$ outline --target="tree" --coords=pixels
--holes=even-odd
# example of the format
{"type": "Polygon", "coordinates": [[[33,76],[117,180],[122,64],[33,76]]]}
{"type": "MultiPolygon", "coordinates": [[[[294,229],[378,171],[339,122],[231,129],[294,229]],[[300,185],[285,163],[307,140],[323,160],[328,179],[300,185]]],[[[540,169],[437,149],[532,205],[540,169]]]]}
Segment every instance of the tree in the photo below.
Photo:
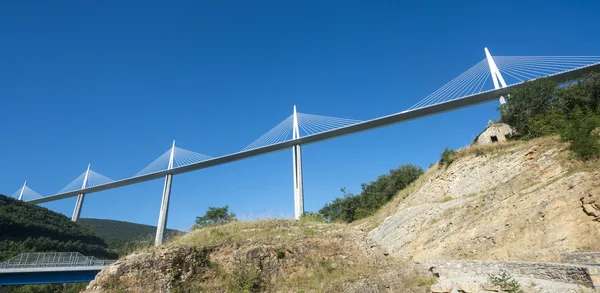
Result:
{"type": "Polygon", "coordinates": [[[591,73],[572,83],[559,85],[547,79],[542,79],[527,83],[522,87],[511,92],[507,103],[500,107],[502,121],[514,127],[518,133],[526,138],[554,135],[560,135],[562,140],[570,142],[572,150],[584,160],[589,160],[600,156],[600,73],[591,73]]]}
{"type": "Polygon", "coordinates": [[[579,108],[583,111],[588,111],[596,114],[600,114],[600,73],[591,72],[580,79],[577,83],[565,88],[560,91],[560,96],[561,102],[569,111],[573,111],[577,108],[579,108]]]}
{"type": "Polygon", "coordinates": [[[210,226],[222,225],[237,220],[236,216],[233,212],[229,212],[229,206],[228,205],[219,208],[215,207],[209,207],[207,211],[204,216],[200,216],[196,217],[196,224],[193,226],[197,228],[202,228],[210,226]]]}
{"type": "Polygon", "coordinates": [[[557,102],[557,84],[547,79],[540,79],[532,82],[527,82],[525,86],[512,91],[506,104],[501,106],[501,122],[511,125],[520,135],[530,138],[542,136],[543,134],[538,132],[534,125],[534,118],[543,116],[565,107],[557,102]]]}
{"type": "Polygon", "coordinates": [[[598,132],[600,131],[600,116],[594,114],[590,111],[584,111],[577,107],[570,114],[570,118],[561,131],[561,137],[563,140],[571,142],[571,149],[579,155],[582,159],[587,160],[600,156],[600,136],[598,132]]]}
{"type": "Polygon", "coordinates": [[[442,154],[440,159],[439,162],[440,166],[443,166],[448,167],[453,161],[454,160],[453,157],[456,153],[454,150],[446,148],[442,154]]]}
{"type": "Polygon", "coordinates": [[[339,221],[350,222],[373,215],[376,211],[392,199],[400,190],[404,189],[424,172],[420,167],[413,165],[404,165],[392,170],[387,174],[381,175],[373,182],[361,184],[362,192],[355,195],[343,188],[341,190],[343,197],[334,199],[331,203],[327,204],[317,212],[329,222],[339,221]]]}

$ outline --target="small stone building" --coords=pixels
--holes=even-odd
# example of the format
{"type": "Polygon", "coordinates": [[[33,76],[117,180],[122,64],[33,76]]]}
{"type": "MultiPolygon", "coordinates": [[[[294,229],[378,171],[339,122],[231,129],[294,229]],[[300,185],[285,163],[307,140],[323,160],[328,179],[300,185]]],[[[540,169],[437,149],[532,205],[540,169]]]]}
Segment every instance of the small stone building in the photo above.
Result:
{"type": "Polygon", "coordinates": [[[473,142],[473,144],[480,145],[490,144],[499,142],[503,142],[507,140],[511,136],[515,134],[514,129],[510,126],[506,124],[502,123],[495,123],[487,126],[484,131],[477,136],[473,142]]]}

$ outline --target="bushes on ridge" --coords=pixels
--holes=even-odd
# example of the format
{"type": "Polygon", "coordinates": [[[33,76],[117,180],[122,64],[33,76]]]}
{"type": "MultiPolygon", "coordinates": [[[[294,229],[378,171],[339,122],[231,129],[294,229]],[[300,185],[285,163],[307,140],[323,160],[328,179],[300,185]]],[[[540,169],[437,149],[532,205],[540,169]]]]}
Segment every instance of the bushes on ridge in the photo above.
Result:
{"type": "Polygon", "coordinates": [[[389,174],[381,175],[374,181],[370,183],[361,185],[362,193],[355,195],[342,188],[343,197],[337,198],[330,203],[325,205],[318,213],[324,217],[326,221],[330,222],[337,221],[351,222],[372,215],[381,207],[392,199],[397,192],[405,188],[419,177],[424,172],[420,167],[413,165],[404,165],[396,169],[390,170],[389,174]]]}
{"type": "Polygon", "coordinates": [[[446,148],[442,154],[440,160],[439,159],[439,164],[442,166],[448,167],[452,163],[454,159],[453,157],[456,152],[454,150],[446,148]]]}
{"type": "Polygon", "coordinates": [[[568,85],[559,85],[547,79],[542,79],[529,82],[524,86],[511,92],[507,102],[500,107],[501,115],[501,121],[510,125],[525,139],[551,135],[560,135],[562,140],[571,142],[571,149],[584,160],[600,157],[600,138],[598,128],[600,128],[600,73],[590,73],[576,82],[568,85]]]}
{"type": "Polygon", "coordinates": [[[228,205],[219,208],[215,207],[209,207],[207,211],[204,216],[197,216],[195,226],[194,224],[193,228],[202,228],[212,226],[216,226],[232,222],[237,220],[235,213],[229,211],[229,206],[228,205]]]}

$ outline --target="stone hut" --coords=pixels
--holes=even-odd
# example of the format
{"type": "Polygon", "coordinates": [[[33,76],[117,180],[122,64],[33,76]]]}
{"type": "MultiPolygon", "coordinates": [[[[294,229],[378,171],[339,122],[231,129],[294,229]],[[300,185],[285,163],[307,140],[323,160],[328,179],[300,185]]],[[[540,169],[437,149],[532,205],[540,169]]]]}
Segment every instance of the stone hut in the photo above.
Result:
{"type": "Polygon", "coordinates": [[[480,145],[490,144],[499,142],[503,142],[507,140],[511,136],[515,134],[514,129],[510,126],[506,124],[502,123],[495,123],[487,126],[484,131],[477,136],[473,142],[473,144],[480,145]]]}

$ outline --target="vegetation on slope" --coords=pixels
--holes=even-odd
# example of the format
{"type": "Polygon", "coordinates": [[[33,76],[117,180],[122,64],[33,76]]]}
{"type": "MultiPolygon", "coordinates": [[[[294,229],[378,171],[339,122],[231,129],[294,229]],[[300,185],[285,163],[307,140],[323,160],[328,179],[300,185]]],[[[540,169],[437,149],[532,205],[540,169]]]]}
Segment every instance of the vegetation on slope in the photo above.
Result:
{"type": "MultiPolygon", "coordinates": [[[[117,255],[109,249],[105,241],[86,228],[76,224],[63,215],[45,208],[19,201],[12,198],[0,195],[0,262],[24,252],[79,252],[87,256],[95,256],[101,258],[115,259],[117,255]]],[[[45,285],[13,286],[9,287],[9,293],[72,293],[81,291],[87,284],[49,284],[45,285]]]]}
{"type": "Polygon", "coordinates": [[[169,287],[171,292],[373,292],[387,290],[398,292],[422,292],[436,280],[416,272],[410,265],[402,264],[386,258],[382,252],[366,243],[365,234],[344,224],[286,220],[268,220],[253,222],[235,222],[196,230],[164,246],[137,253],[116,264],[118,268],[102,271],[86,292],[123,292],[127,289],[135,288],[136,292],[157,292],[169,287]]]}
{"type": "Polygon", "coordinates": [[[68,284],[50,284],[38,285],[16,286],[8,286],[8,293],[78,293],[85,289],[88,283],[70,283],[68,284]]]}
{"type": "Polygon", "coordinates": [[[4,260],[23,252],[44,252],[48,251],[67,252],[76,251],[85,255],[103,258],[116,258],[115,254],[110,252],[107,245],[103,239],[97,236],[91,231],[72,222],[63,215],[45,208],[19,201],[15,199],[0,195],[0,242],[0,261],[4,260]]]}
{"type": "Polygon", "coordinates": [[[542,79],[527,83],[524,87],[512,91],[507,103],[501,106],[501,121],[510,125],[522,136],[527,139],[545,136],[560,135],[562,140],[571,142],[571,149],[583,159],[587,160],[600,157],[600,93],[600,74],[592,73],[568,85],[559,85],[547,79],[542,79]]]}
{"type": "Polygon", "coordinates": [[[216,207],[209,207],[204,216],[197,216],[195,226],[194,224],[193,229],[197,229],[214,226],[222,225],[230,222],[237,221],[235,213],[229,211],[229,206],[226,206],[218,208],[216,207]]]}
{"type": "Polygon", "coordinates": [[[346,222],[350,222],[370,216],[377,212],[383,206],[388,202],[400,191],[404,189],[423,174],[423,170],[419,167],[414,165],[403,165],[396,169],[390,170],[388,174],[381,175],[373,182],[361,184],[362,190],[360,194],[355,195],[343,189],[344,197],[335,199],[332,203],[326,205],[318,212],[326,221],[331,222],[341,221],[346,222]]]}

